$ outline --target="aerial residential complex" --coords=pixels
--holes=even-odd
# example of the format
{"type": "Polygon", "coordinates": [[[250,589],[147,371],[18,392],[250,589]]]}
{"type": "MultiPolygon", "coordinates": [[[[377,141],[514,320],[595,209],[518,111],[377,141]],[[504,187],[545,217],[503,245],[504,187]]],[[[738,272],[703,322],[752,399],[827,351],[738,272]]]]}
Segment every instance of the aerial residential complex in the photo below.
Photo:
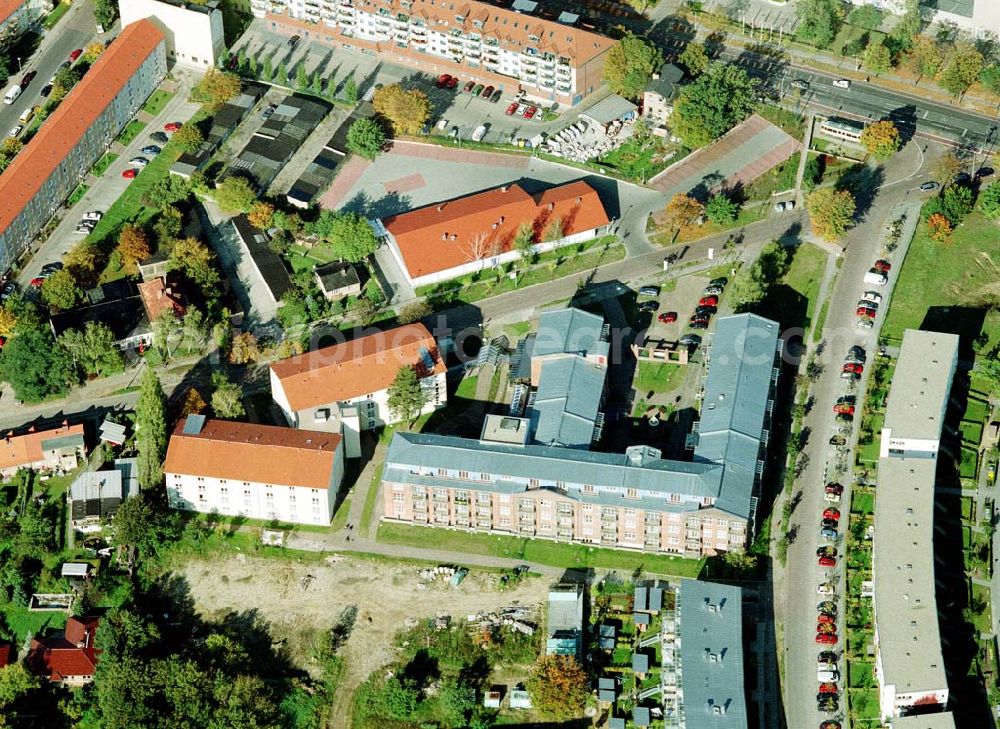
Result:
{"type": "Polygon", "coordinates": [[[959,339],[956,335],[906,329],[893,378],[881,438],[873,547],[873,563],[876,669],[882,718],[886,719],[946,708],[949,694],[941,642],[935,593],[934,500],[937,460],[940,438],[957,362],[959,339]]]}
{"type": "Polygon", "coordinates": [[[611,39],[578,26],[581,16],[565,11],[557,15],[535,0],[517,0],[508,8],[470,0],[250,0],[254,16],[266,19],[271,28],[311,39],[375,53],[384,61],[410,66],[430,75],[446,73],[493,85],[511,94],[521,88],[534,98],[574,105],[602,85],[605,56],[614,43],[611,39]]]}
{"type": "Polygon", "coordinates": [[[119,4],[122,26],[127,27],[141,19],[148,18],[164,33],[168,61],[183,66],[205,69],[215,66],[225,49],[222,12],[219,0],[208,0],[204,2],[187,2],[183,0],[120,0],[119,4]]]}
{"type": "Polygon", "coordinates": [[[664,623],[664,657],[661,681],[663,687],[664,729],[745,729],[749,726],[744,682],[742,589],[738,587],[684,578],[675,590],[674,610],[667,610],[664,623]]]}
{"type": "Polygon", "coordinates": [[[0,270],[6,270],[27,247],[164,78],[167,70],[164,35],[150,20],[141,20],[124,29],[47,120],[37,133],[0,176],[0,270]]]}
{"type": "Polygon", "coordinates": [[[342,439],[338,434],[209,419],[201,415],[190,415],[181,420],[170,438],[164,468],[168,503],[173,508],[226,515],[309,524],[329,524],[335,500],[344,472],[342,439]]]}
{"type": "MultiPolygon", "coordinates": [[[[649,551],[701,556],[744,547],[753,532],[781,348],[777,323],[754,315],[744,314],[719,319],[712,347],[698,437],[692,461],[666,461],[655,447],[633,446],[623,454],[588,451],[577,442],[574,447],[537,444],[535,428],[546,418],[493,415],[486,418],[479,439],[404,432],[393,434],[382,477],[383,518],[413,524],[513,534],[649,551]]],[[[537,393],[543,392],[549,363],[543,360],[537,393]]],[[[568,392],[566,403],[595,395],[592,389],[585,393],[568,392]]],[[[564,321],[590,329],[590,322],[583,317],[566,317],[564,321]]],[[[571,410],[552,420],[553,430],[565,419],[578,420],[571,410]]],[[[571,331],[564,340],[571,343],[582,341],[571,331]]],[[[548,330],[544,318],[540,323],[540,335],[548,330]]]]}
{"type": "Polygon", "coordinates": [[[513,244],[521,224],[530,224],[536,240],[535,253],[591,239],[608,232],[609,219],[596,191],[584,181],[576,181],[547,189],[531,196],[519,184],[511,184],[460,198],[441,202],[382,219],[375,224],[379,234],[386,239],[393,257],[413,286],[435,283],[519,259],[521,254],[513,244]]]}

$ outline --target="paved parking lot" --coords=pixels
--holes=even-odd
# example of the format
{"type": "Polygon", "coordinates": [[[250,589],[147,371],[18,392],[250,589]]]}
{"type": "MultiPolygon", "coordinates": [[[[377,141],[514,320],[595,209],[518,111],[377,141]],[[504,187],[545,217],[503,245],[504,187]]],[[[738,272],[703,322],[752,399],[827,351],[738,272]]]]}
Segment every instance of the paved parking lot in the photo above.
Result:
{"type": "Polygon", "coordinates": [[[660,306],[652,316],[645,334],[648,338],[675,341],[686,333],[693,333],[703,337],[706,332],[689,330],[687,324],[702,295],[703,290],[709,279],[703,276],[686,276],[676,280],[676,287],[671,291],[663,291],[656,299],[660,306]],[[673,312],[677,314],[677,320],[672,323],[659,322],[659,314],[673,312]]]}

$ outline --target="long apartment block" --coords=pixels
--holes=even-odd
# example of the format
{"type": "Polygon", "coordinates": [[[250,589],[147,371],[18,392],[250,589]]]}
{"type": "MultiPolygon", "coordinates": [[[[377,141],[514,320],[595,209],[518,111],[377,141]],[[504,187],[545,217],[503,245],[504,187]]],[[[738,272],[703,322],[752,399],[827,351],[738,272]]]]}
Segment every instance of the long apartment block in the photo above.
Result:
{"type": "Polygon", "coordinates": [[[271,29],[378,55],[382,60],[412,67],[431,75],[445,73],[495,86],[510,95],[521,89],[534,98],[573,106],[602,85],[605,56],[614,44],[613,40],[580,26],[580,17],[571,13],[553,14],[535,0],[517,0],[508,8],[484,2],[445,0],[251,0],[252,13],[259,18],[265,18],[271,29]]]}
{"type": "Polygon", "coordinates": [[[126,27],[45,122],[37,133],[0,176],[0,271],[7,269],[28,246],[165,77],[167,69],[164,34],[149,20],[144,19],[126,27]]]}
{"type": "MultiPolygon", "coordinates": [[[[710,555],[745,547],[753,533],[782,348],[777,323],[752,314],[719,318],[711,349],[700,421],[690,440],[693,450],[691,461],[663,460],[660,450],[634,445],[621,454],[587,450],[603,386],[590,378],[581,379],[588,392],[574,392],[571,379],[564,378],[562,355],[553,359],[554,350],[579,348],[580,336],[553,337],[540,323],[539,336],[551,342],[543,350],[538,385],[532,387],[526,415],[492,415],[486,419],[479,439],[401,432],[393,435],[382,476],[383,519],[417,525],[544,538],[604,546],[693,556],[710,555]],[[545,375],[555,361],[560,388],[569,384],[557,407],[538,402],[537,394],[546,390],[545,375]],[[592,417],[581,417],[581,400],[592,417]]],[[[581,359],[607,352],[600,344],[589,340],[581,359]]],[[[586,325],[589,316],[560,314],[557,320],[586,325]]]]}

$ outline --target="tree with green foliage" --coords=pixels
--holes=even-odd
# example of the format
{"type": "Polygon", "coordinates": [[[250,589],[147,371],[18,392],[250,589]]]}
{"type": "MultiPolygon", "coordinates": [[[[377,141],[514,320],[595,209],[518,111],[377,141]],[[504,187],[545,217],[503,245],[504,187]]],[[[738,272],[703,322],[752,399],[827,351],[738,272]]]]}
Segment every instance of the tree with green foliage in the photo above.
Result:
{"type": "Polygon", "coordinates": [[[587,685],[587,675],[573,655],[543,655],[536,663],[525,685],[531,697],[534,708],[548,718],[560,721],[568,720],[580,716],[585,705],[588,694],[587,685]]]}
{"type": "Polygon", "coordinates": [[[139,393],[135,408],[135,437],[137,453],[137,475],[140,486],[146,489],[158,486],[162,478],[162,464],[166,449],[167,439],[166,399],[159,379],[153,369],[146,366],[141,376],[139,393]]]}
{"type": "Polygon", "coordinates": [[[911,44],[907,62],[910,67],[917,75],[916,85],[922,77],[934,78],[940,70],[944,59],[942,51],[938,43],[932,38],[922,35],[916,37],[911,44]]]}
{"type": "Polygon", "coordinates": [[[198,151],[204,141],[204,137],[201,131],[195,123],[187,123],[182,126],[174,135],[172,140],[176,146],[184,152],[193,154],[198,151]]]}
{"type": "Polygon", "coordinates": [[[205,244],[193,236],[177,240],[171,252],[168,267],[172,270],[179,270],[206,295],[214,291],[220,283],[220,278],[216,265],[216,258],[214,252],[205,244]]]}
{"type": "Polygon", "coordinates": [[[604,76],[609,88],[615,93],[630,99],[638,99],[656,71],[660,68],[663,62],[662,53],[653,42],[641,37],[628,33],[609,50],[605,57],[604,76]]]}
{"type": "Polygon", "coordinates": [[[892,58],[889,50],[881,40],[874,42],[870,42],[866,48],[862,61],[864,68],[868,71],[877,75],[884,73],[890,69],[892,58]]]}
{"type": "Polygon", "coordinates": [[[720,137],[752,113],[756,105],[758,80],[749,76],[745,70],[738,66],[716,63],[704,74],[683,89],[675,105],[672,121],[675,133],[680,136],[688,147],[695,148],[705,146],[720,137]]]}
{"type": "Polygon", "coordinates": [[[274,69],[272,60],[270,56],[264,58],[261,75],[263,79],[269,81],[273,79],[274,75],[274,69]]]}
{"type": "Polygon", "coordinates": [[[309,232],[318,236],[329,245],[334,255],[342,260],[354,263],[360,262],[372,254],[378,246],[378,239],[365,217],[356,213],[342,211],[322,210],[316,221],[305,226],[309,232]]]}
{"type": "Polygon", "coordinates": [[[125,363],[116,341],[114,334],[108,326],[102,322],[88,321],[82,330],[76,329],[68,329],[59,336],[58,342],[68,353],[76,366],[82,370],[84,374],[102,377],[123,371],[125,363]]]}
{"type": "Polygon", "coordinates": [[[349,150],[366,159],[372,160],[384,149],[386,142],[386,136],[383,127],[374,118],[360,118],[352,123],[347,135],[347,145],[349,150]]]}
{"type": "Polygon", "coordinates": [[[742,312],[751,310],[765,298],[771,286],[779,281],[786,273],[791,261],[791,256],[788,250],[778,242],[771,242],[764,246],[756,261],[752,264],[741,269],[734,279],[730,294],[730,300],[735,311],[742,312]]]}
{"type": "Polygon", "coordinates": [[[536,254],[534,230],[529,223],[523,222],[519,226],[515,234],[512,246],[513,250],[518,252],[522,261],[526,263],[532,262],[536,254]]]}
{"type": "Polygon", "coordinates": [[[901,50],[909,50],[916,39],[920,37],[920,33],[924,23],[919,0],[905,0],[905,9],[903,14],[892,29],[890,36],[901,50]]]}
{"type": "Polygon", "coordinates": [[[310,84],[310,90],[314,95],[321,96],[323,92],[323,78],[319,71],[317,70],[312,73],[310,84]]]}
{"type": "Polygon", "coordinates": [[[998,106],[1000,106],[1000,65],[994,63],[982,69],[979,77],[979,81],[988,92],[998,100],[998,106]]]}
{"type": "MultiPolygon", "coordinates": [[[[144,491],[123,501],[112,519],[112,525],[117,543],[135,546],[143,557],[150,556],[171,543],[177,535],[178,523],[173,514],[165,511],[157,504],[157,496],[152,491],[144,491]]],[[[113,622],[118,623],[116,635],[105,636],[104,644],[119,655],[144,648],[156,639],[155,626],[142,625],[134,616],[121,616],[113,622]],[[111,644],[117,644],[117,648],[111,648],[111,644]],[[149,634],[150,626],[154,632],[149,634]]]]}
{"type": "Polygon", "coordinates": [[[856,208],[855,196],[848,190],[835,190],[831,188],[820,188],[811,193],[806,200],[806,207],[811,219],[814,232],[827,240],[835,240],[839,238],[845,233],[852,223],[856,208]]]}
{"type": "Polygon", "coordinates": [[[851,25],[869,30],[879,30],[884,19],[884,15],[883,11],[872,5],[861,5],[851,10],[847,17],[847,22],[851,25]]]}
{"type": "Polygon", "coordinates": [[[244,417],[246,413],[242,400],[242,391],[240,385],[231,381],[224,373],[217,372],[212,375],[213,392],[211,399],[212,410],[217,417],[228,419],[236,419],[244,417]]]}
{"type": "Polygon", "coordinates": [[[408,324],[416,322],[433,314],[433,307],[425,300],[420,300],[413,303],[402,306],[398,311],[396,319],[399,324],[408,324]]]}
{"type": "MultiPolygon", "coordinates": [[[[10,720],[11,716],[7,713],[13,705],[35,690],[41,687],[41,683],[38,677],[28,671],[24,663],[13,663],[0,668],[0,709],[4,712],[5,719],[10,720]]],[[[10,723],[5,726],[18,726],[18,723],[10,723]]]]}
{"type": "Polygon", "coordinates": [[[838,0],[799,0],[796,5],[796,11],[799,21],[796,34],[799,39],[812,44],[819,48],[826,48],[831,44],[839,31],[843,22],[845,12],[843,4],[838,0]]]}
{"type": "Polygon", "coordinates": [[[358,99],[358,86],[352,72],[344,82],[343,91],[343,96],[345,101],[350,104],[356,103],[358,99]]]}
{"type": "Polygon", "coordinates": [[[106,31],[110,30],[118,14],[117,4],[112,0],[94,0],[94,14],[96,23],[102,26],[106,31]]]}
{"type": "Polygon", "coordinates": [[[214,197],[217,205],[225,214],[232,215],[249,212],[258,199],[257,193],[249,181],[244,177],[237,175],[229,175],[216,186],[214,197]]]}
{"type": "Polygon", "coordinates": [[[296,85],[299,90],[306,90],[309,85],[309,76],[305,67],[304,61],[300,61],[296,70],[296,85]]]}
{"type": "Polygon", "coordinates": [[[169,207],[185,201],[191,196],[191,187],[189,181],[177,175],[168,174],[159,179],[147,189],[143,196],[143,203],[150,207],[163,211],[169,207]]]}
{"type": "Polygon", "coordinates": [[[428,401],[428,396],[421,384],[416,368],[412,366],[407,366],[400,369],[387,391],[388,397],[387,402],[389,409],[396,419],[408,423],[412,423],[420,413],[428,401]]]}
{"type": "Polygon", "coordinates": [[[446,726],[453,727],[466,727],[471,716],[477,705],[475,688],[467,683],[454,678],[446,678],[442,682],[438,692],[438,706],[446,726]]]}
{"type": "Polygon", "coordinates": [[[64,349],[57,346],[49,328],[23,326],[19,324],[16,331],[0,352],[0,375],[12,386],[17,397],[26,402],[36,402],[50,396],[65,394],[68,385],[75,381],[72,363],[64,349]]]}
{"type": "Polygon", "coordinates": [[[960,184],[952,184],[944,188],[941,198],[942,204],[942,212],[954,228],[959,225],[972,210],[974,204],[973,193],[970,187],[960,184]]]}
{"type": "Polygon", "coordinates": [[[710,197],[704,208],[706,215],[710,221],[717,224],[724,225],[729,224],[735,221],[739,212],[739,204],[733,200],[724,193],[721,192],[710,197]]]}
{"type": "Polygon", "coordinates": [[[994,220],[1000,218],[1000,182],[994,182],[980,192],[978,203],[981,212],[987,217],[994,220]]]}
{"type": "Polygon", "coordinates": [[[64,268],[55,273],[44,281],[41,288],[42,300],[51,307],[55,309],[65,311],[73,308],[83,297],[83,291],[72,274],[68,269],[64,268]]]}
{"type": "Polygon", "coordinates": [[[705,72],[710,66],[710,59],[703,44],[689,42],[683,52],[678,56],[677,61],[685,70],[689,76],[693,78],[698,76],[705,72]]]}
{"type": "Polygon", "coordinates": [[[958,97],[964,94],[971,85],[978,79],[984,65],[984,58],[981,52],[973,45],[969,43],[960,43],[955,49],[939,76],[938,81],[943,88],[954,96],[958,97]]]}
{"type": "Polygon", "coordinates": [[[238,75],[210,67],[193,90],[194,98],[214,106],[218,107],[239,95],[242,88],[242,81],[238,75]]]}

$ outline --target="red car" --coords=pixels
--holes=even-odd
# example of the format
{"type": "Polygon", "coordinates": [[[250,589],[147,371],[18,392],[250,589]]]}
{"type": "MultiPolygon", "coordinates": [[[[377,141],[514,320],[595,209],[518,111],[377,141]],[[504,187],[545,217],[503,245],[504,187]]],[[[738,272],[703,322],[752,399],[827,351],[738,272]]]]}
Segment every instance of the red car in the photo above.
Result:
{"type": "Polygon", "coordinates": [[[36,75],[36,72],[30,71],[24,75],[20,83],[22,90],[26,88],[30,83],[36,75]]]}
{"type": "Polygon", "coordinates": [[[482,91],[481,96],[487,100],[493,93],[495,89],[493,86],[489,85],[482,91]]]}
{"type": "Polygon", "coordinates": [[[699,324],[699,325],[703,324],[707,326],[709,322],[708,317],[695,315],[690,318],[689,323],[692,324],[699,324]]]}
{"type": "Polygon", "coordinates": [[[75,62],[82,54],[82,49],[75,49],[70,53],[68,58],[70,62],[75,62]]]}
{"type": "Polygon", "coordinates": [[[842,495],[843,489],[842,485],[835,483],[828,483],[825,488],[825,492],[831,494],[842,495]]]}
{"type": "Polygon", "coordinates": [[[825,634],[819,633],[816,635],[815,642],[819,644],[836,645],[838,642],[838,638],[836,634],[825,634]]]}
{"type": "Polygon", "coordinates": [[[474,81],[470,81],[465,84],[463,88],[463,92],[467,93],[472,91],[472,90],[475,86],[476,85],[474,81]]]}
{"type": "Polygon", "coordinates": [[[876,310],[870,307],[862,306],[857,308],[856,313],[858,317],[870,319],[874,319],[876,315],[876,310]]]}
{"type": "Polygon", "coordinates": [[[839,721],[832,720],[823,722],[820,726],[820,729],[841,729],[841,724],[839,721]]]}
{"type": "Polygon", "coordinates": [[[228,61],[226,65],[229,70],[232,70],[236,68],[238,64],[238,56],[232,56],[228,61]]]}
{"type": "Polygon", "coordinates": [[[839,403],[834,405],[833,409],[834,413],[844,415],[854,415],[855,410],[854,406],[848,403],[839,403]]]}
{"type": "Polygon", "coordinates": [[[121,176],[126,179],[134,179],[138,174],[138,170],[135,168],[130,168],[123,170],[121,176]]]}
{"type": "Polygon", "coordinates": [[[833,616],[826,614],[820,614],[818,617],[818,623],[827,624],[835,624],[836,620],[833,616]]]}
{"type": "Polygon", "coordinates": [[[40,276],[33,278],[30,282],[30,286],[33,287],[38,288],[42,286],[46,278],[40,276]]]}
{"type": "Polygon", "coordinates": [[[836,559],[832,557],[826,556],[822,556],[818,558],[818,565],[824,567],[836,567],[836,559]]]}
{"type": "Polygon", "coordinates": [[[831,519],[837,522],[840,518],[840,513],[838,509],[831,507],[829,507],[823,510],[823,519],[831,519]]]}
{"type": "Polygon", "coordinates": [[[453,77],[449,74],[446,73],[439,76],[436,82],[436,86],[439,88],[443,88],[447,87],[453,77]]]}
{"type": "Polygon", "coordinates": [[[169,122],[164,125],[164,130],[168,132],[174,132],[178,131],[181,127],[183,123],[177,122],[169,122]]]}
{"type": "Polygon", "coordinates": [[[662,323],[672,323],[677,321],[678,316],[677,312],[665,312],[658,315],[658,320],[662,323]]]}
{"type": "Polygon", "coordinates": [[[512,102],[507,108],[505,113],[509,116],[515,113],[519,105],[517,102],[512,102]]]}
{"type": "Polygon", "coordinates": [[[855,363],[845,363],[841,371],[859,375],[863,373],[863,366],[859,364],[855,363]]]}
{"type": "Polygon", "coordinates": [[[530,119],[536,115],[537,111],[537,107],[533,106],[529,106],[525,111],[523,115],[524,119],[530,119]]]}
{"type": "Polygon", "coordinates": [[[838,693],[838,689],[835,683],[822,683],[819,687],[819,694],[834,694],[838,693]]]}
{"type": "Polygon", "coordinates": [[[817,633],[824,634],[831,634],[836,633],[836,627],[831,624],[821,622],[817,626],[817,633]]]}
{"type": "Polygon", "coordinates": [[[457,87],[459,80],[457,77],[451,77],[447,85],[447,89],[453,89],[457,87]]]}
{"type": "Polygon", "coordinates": [[[890,271],[892,266],[889,262],[883,259],[878,259],[875,263],[873,267],[877,271],[881,273],[886,273],[890,271]]]}
{"type": "Polygon", "coordinates": [[[699,300],[699,306],[709,306],[716,307],[718,303],[718,296],[705,296],[699,300]]]}

